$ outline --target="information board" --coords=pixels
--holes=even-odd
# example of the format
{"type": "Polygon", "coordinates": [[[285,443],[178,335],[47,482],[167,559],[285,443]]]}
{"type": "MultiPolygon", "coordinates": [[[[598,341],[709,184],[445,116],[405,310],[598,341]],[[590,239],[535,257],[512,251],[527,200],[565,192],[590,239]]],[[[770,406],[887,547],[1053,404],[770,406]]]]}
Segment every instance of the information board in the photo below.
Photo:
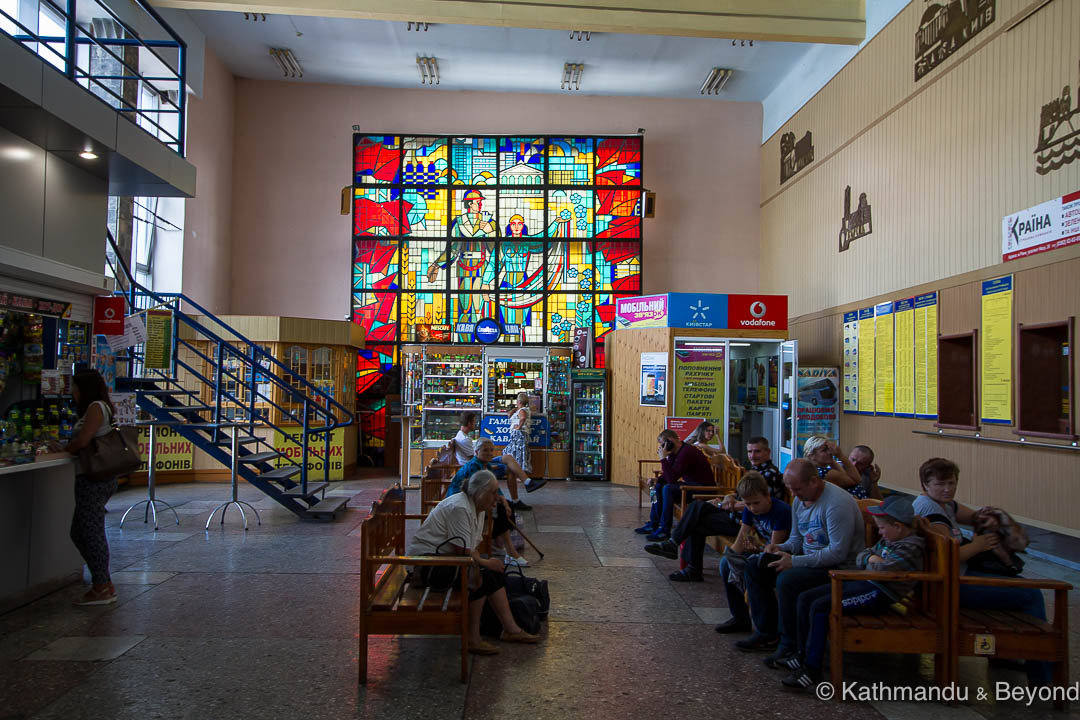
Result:
{"type": "Polygon", "coordinates": [[[915,416],[920,419],[937,419],[937,379],[938,375],[937,354],[938,299],[936,291],[914,297],[914,368],[915,416]]]}
{"type": "Polygon", "coordinates": [[[894,414],[894,327],[893,302],[887,302],[875,306],[875,411],[877,415],[889,416],[894,414]]]}
{"type": "Polygon", "coordinates": [[[858,369],[859,363],[858,340],[858,311],[844,313],[843,320],[843,405],[844,412],[858,412],[858,369]]]}
{"type": "Polygon", "coordinates": [[[875,326],[874,307],[859,309],[858,330],[859,360],[858,373],[858,412],[862,414],[873,414],[875,410],[875,326]]]}
{"type": "Polygon", "coordinates": [[[894,321],[895,325],[894,346],[894,364],[895,368],[894,391],[894,412],[897,417],[914,418],[915,393],[914,378],[914,297],[894,302],[894,321]]]}
{"type": "Polygon", "coordinates": [[[982,422],[992,424],[1012,424],[1012,336],[1013,276],[1008,275],[982,282],[980,362],[981,377],[980,388],[981,415],[982,422]]]}

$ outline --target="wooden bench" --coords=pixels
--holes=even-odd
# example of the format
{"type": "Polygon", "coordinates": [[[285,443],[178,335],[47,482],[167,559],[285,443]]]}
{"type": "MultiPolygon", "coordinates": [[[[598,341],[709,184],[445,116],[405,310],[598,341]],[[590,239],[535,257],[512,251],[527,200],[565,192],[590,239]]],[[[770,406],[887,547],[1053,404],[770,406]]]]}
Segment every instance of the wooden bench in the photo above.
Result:
{"type": "MultiPolygon", "coordinates": [[[[990,610],[978,610],[959,607],[959,591],[953,592],[954,616],[950,676],[955,683],[958,676],[958,658],[975,656],[1023,660],[1045,661],[1053,664],[1053,686],[1064,687],[1069,684],[1069,668],[1068,591],[1073,588],[1069,583],[1045,579],[974,576],[965,575],[956,578],[958,585],[989,587],[1034,588],[1040,590],[1053,590],[1054,596],[1053,621],[1047,622],[1018,611],[990,610]]],[[[1065,709],[1065,700],[1055,695],[1055,707],[1059,710],[1065,709]]]]}
{"type": "MultiPolygon", "coordinates": [[[[924,571],[906,573],[836,570],[830,571],[831,599],[829,647],[830,659],[830,681],[836,689],[842,687],[844,653],[934,654],[935,682],[940,688],[946,686],[954,676],[950,662],[952,623],[952,601],[956,575],[957,541],[929,531],[924,537],[926,541],[924,571]],[[891,608],[880,614],[843,615],[841,609],[841,583],[847,581],[872,579],[882,581],[913,580],[919,583],[913,594],[903,605],[907,612],[891,608]]],[[[836,695],[842,700],[842,692],[836,695]]]]}
{"type": "Polygon", "coordinates": [[[371,512],[361,525],[361,584],[360,593],[358,675],[360,684],[367,684],[368,637],[374,635],[423,634],[430,635],[461,635],[461,681],[466,683],[468,674],[468,572],[473,560],[467,556],[405,556],[405,520],[423,517],[405,514],[405,495],[398,483],[386,490],[372,506],[371,512]],[[427,588],[420,588],[408,580],[409,566],[451,567],[460,568],[458,582],[446,592],[434,592],[427,588]]]}
{"type": "Polygon", "coordinates": [[[425,518],[436,505],[445,497],[446,491],[451,483],[456,472],[462,466],[455,463],[440,463],[434,458],[425,469],[421,482],[420,514],[425,518]]]}

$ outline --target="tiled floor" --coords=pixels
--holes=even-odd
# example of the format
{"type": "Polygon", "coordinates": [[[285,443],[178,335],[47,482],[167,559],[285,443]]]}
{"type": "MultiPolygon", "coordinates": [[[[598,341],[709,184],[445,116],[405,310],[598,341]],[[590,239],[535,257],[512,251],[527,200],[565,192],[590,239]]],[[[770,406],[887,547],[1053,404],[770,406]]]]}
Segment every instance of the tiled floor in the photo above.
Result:
{"type": "MultiPolygon", "coordinates": [[[[500,656],[473,659],[470,683],[459,683],[457,639],[422,637],[374,638],[371,643],[368,686],[356,686],[357,571],[360,551],[359,522],[390,477],[374,477],[337,484],[334,493],[355,495],[347,513],[333,524],[303,523],[248,486],[240,494],[258,508],[263,520],[245,533],[236,514],[204,531],[206,516],[229,492],[220,485],[167,485],[158,494],[178,507],[180,526],[166,510],[157,534],[133,513],[123,529],[116,527],[125,508],[145,494],[141,489],[123,490],[111,500],[107,522],[119,602],[111,607],[77,608],[70,605],[82,588],[69,587],[0,617],[0,718],[544,718],[771,717],[794,718],[1033,718],[1051,715],[1049,706],[974,700],[967,704],[825,702],[781,689],[778,673],[732,648],[732,639],[715,635],[712,625],[729,617],[712,555],[704,584],[671,584],[665,577],[677,564],[642,553],[643,539],[632,532],[646,514],[636,507],[636,490],[610,485],[553,483],[526,498],[535,508],[524,514],[523,529],[546,555],[526,572],[550,581],[552,611],[540,646],[501,645],[500,656]]],[[[845,679],[916,687],[933,677],[928,659],[861,655],[846,662],[845,679]]],[[[1023,673],[972,660],[961,663],[962,680],[974,692],[998,682],[1023,684],[1023,673]]],[[[1080,587],[1080,572],[1031,558],[1030,573],[1066,579],[1080,587]]],[[[1069,605],[1073,631],[1080,631],[1080,598],[1069,605]]],[[[1072,682],[1080,667],[1074,654],[1072,682]]]]}

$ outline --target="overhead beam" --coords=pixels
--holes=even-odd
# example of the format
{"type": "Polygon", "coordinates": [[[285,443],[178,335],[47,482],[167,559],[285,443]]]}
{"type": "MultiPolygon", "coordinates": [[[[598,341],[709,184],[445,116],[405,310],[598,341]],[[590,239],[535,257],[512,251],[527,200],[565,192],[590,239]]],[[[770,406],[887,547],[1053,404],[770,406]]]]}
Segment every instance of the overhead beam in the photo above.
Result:
{"type": "Polygon", "coordinates": [[[858,45],[865,37],[865,0],[657,0],[154,0],[154,6],[168,8],[381,20],[588,31],[597,32],[858,45]]]}

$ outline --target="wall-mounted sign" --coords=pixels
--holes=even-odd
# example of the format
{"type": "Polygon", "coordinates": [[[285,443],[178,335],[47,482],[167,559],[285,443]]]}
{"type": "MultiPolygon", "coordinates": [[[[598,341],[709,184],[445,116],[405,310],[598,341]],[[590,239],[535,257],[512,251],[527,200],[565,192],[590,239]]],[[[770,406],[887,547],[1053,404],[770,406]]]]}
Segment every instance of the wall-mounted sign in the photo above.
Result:
{"type": "Polygon", "coordinates": [[[497,341],[502,333],[502,328],[498,322],[490,318],[486,318],[476,323],[474,329],[473,333],[475,341],[484,344],[491,344],[497,341]]]}
{"type": "MultiPolygon", "coordinates": [[[[276,429],[273,436],[274,449],[283,455],[277,462],[278,467],[298,465],[303,461],[303,446],[299,443],[303,436],[302,427],[289,428],[290,432],[286,434],[276,429]]],[[[310,434],[307,439],[308,451],[307,466],[310,480],[322,481],[324,470],[324,457],[326,453],[326,433],[310,434]]],[[[345,463],[344,452],[344,428],[337,428],[331,432],[329,452],[329,480],[343,480],[345,463]]],[[[299,476],[295,476],[294,480],[299,481],[299,476]]]]}
{"type": "Polygon", "coordinates": [[[1066,85],[1060,97],[1053,99],[1041,107],[1039,134],[1035,150],[1037,174],[1044,175],[1076,160],[1080,155],[1080,100],[1073,108],[1070,86],[1066,85]]]}
{"type": "Polygon", "coordinates": [[[981,385],[980,390],[981,412],[982,423],[1012,425],[1012,353],[1013,331],[1013,275],[982,281],[980,356],[981,385]]]}
{"type": "MultiPolygon", "coordinates": [[[[416,324],[416,332],[419,342],[450,342],[450,325],[446,324],[416,324]]],[[[472,326],[467,330],[460,330],[458,331],[472,333],[472,326]]]]}
{"type": "Polygon", "coordinates": [[[640,354],[640,406],[666,407],[667,403],[666,395],[667,385],[667,352],[654,353],[645,352],[640,354]]]}
{"type": "Polygon", "coordinates": [[[778,330],[787,329],[788,315],[787,295],[751,295],[733,294],[727,296],[727,306],[728,318],[726,327],[733,329],[747,329],[778,330]]]}
{"type": "MultiPolygon", "coordinates": [[[[495,445],[507,445],[510,440],[510,416],[502,414],[485,414],[481,422],[480,431],[480,436],[490,438],[495,445]]],[[[550,447],[550,427],[548,417],[535,415],[531,417],[528,444],[534,447],[550,447]]]]}
{"type": "Polygon", "coordinates": [[[616,329],[628,328],[667,327],[668,296],[664,294],[617,299],[616,316],[616,329]]]}
{"type": "Polygon", "coordinates": [[[841,226],[839,233],[839,251],[844,252],[849,248],[851,242],[872,233],[872,226],[871,207],[868,203],[866,193],[861,193],[857,207],[852,211],[851,204],[851,187],[847,186],[844,193],[844,205],[841,226]]]}
{"type": "Polygon", "coordinates": [[[831,367],[800,367],[798,368],[797,387],[797,416],[798,456],[802,455],[802,448],[808,438],[813,435],[823,435],[835,441],[839,441],[839,416],[838,412],[839,388],[839,369],[831,367]]]}
{"type": "Polygon", "coordinates": [[[151,309],[146,312],[146,342],[144,348],[144,367],[152,369],[168,369],[171,364],[173,317],[173,311],[168,309],[151,309]]]}
{"type": "MultiPolygon", "coordinates": [[[[155,448],[154,459],[156,471],[189,471],[193,469],[194,448],[193,443],[171,428],[162,426],[155,431],[155,448]]],[[[150,437],[150,431],[147,426],[138,427],[139,449],[142,461],[138,472],[148,472],[150,437]]]]}
{"type": "Polygon", "coordinates": [[[814,160],[814,150],[811,133],[808,129],[802,139],[796,141],[796,135],[792,132],[785,133],[781,138],[780,145],[780,179],[781,185],[814,160]]]}
{"type": "Polygon", "coordinates": [[[644,296],[618,299],[616,307],[617,329],[664,327],[707,329],[780,330],[787,329],[787,295],[746,295],[703,293],[669,293],[664,295],[644,296]]]}
{"type": "MultiPolygon", "coordinates": [[[[29,313],[33,313],[58,317],[66,317],[70,312],[70,303],[37,298],[8,292],[0,292],[0,310],[14,310],[29,313]]],[[[121,298],[121,308],[123,302],[121,298]]]]}
{"type": "Polygon", "coordinates": [[[914,70],[916,82],[945,60],[988,26],[994,22],[996,0],[952,0],[948,2],[936,2],[927,5],[915,35],[916,52],[914,70]]]}
{"type": "Polygon", "coordinates": [[[94,298],[93,313],[93,335],[123,335],[125,330],[124,315],[124,298],[116,296],[98,296],[94,298]]]}
{"type": "Polygon", "coordinates": [[[573,367],[578,368],[586,368],[592,365],[592,329],[589,327],[574,327],[572,362],[573,367]]]}
{"type": "Polygon", "coordinates": [[[675,327],[705,329],[727,327],[729,322],[728,296],[722,294],[668,293],[668,326],[675,327]]]}
{"type": "Polygon", "coordinates": [[[859,362],[858,311],[852,311],[843,314],[843,386],[844,390],[843,399],[843,412],[858,412],[858,376],[859,362]]]}
{"type": "Polygon", "coordinates": [[[1005,217],[1002,221],[1002,260],[1007,261],[1056,249],[1080,242],[1080,190],[1005,217]]]}
{"type": "Polygon", "coordinates": [[[697,429],[699,425],[705,422],[705,418],[673,417],[668,416],[665,420],[665,429],[674,430],[678,436],[680,440],[685,441],[689,435],[697,429]]]}
{"type": "Polygon", "coordinates": [[[705,349],[676,349],[674,355],[674,412],[681,416],[700,416],[716,422],[722,422],[726,403],[725,354],[723,345],[715,348],[705,349]]]}

